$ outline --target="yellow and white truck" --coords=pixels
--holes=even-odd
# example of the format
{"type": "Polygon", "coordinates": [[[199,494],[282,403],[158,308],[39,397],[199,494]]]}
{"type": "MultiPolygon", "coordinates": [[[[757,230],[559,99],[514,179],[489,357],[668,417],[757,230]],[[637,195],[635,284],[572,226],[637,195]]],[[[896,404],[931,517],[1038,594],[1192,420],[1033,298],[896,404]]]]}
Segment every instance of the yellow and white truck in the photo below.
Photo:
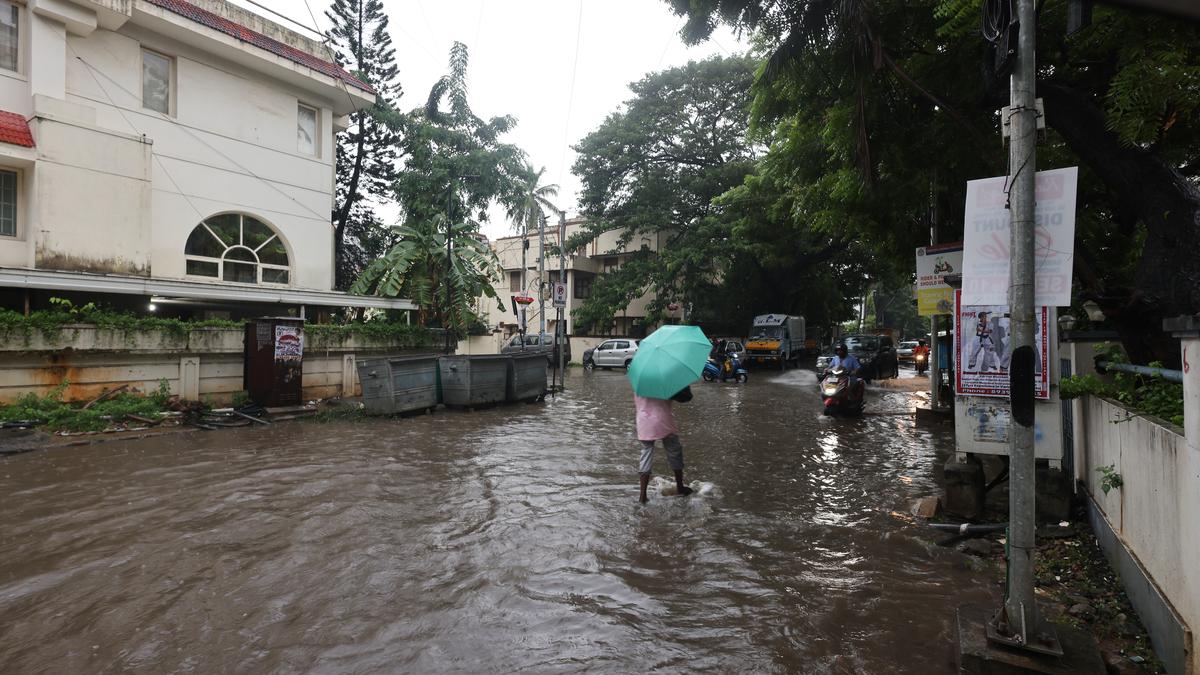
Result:
{"type": "Polygon", "coordinates": [[[754,317],[746,345],[746,359],[750,364],[773,366],[783,371],[790,361],[793,366],[797,364],[805,349],[805,321],[803,317],[783,314],[767,314],[754,317]]]}

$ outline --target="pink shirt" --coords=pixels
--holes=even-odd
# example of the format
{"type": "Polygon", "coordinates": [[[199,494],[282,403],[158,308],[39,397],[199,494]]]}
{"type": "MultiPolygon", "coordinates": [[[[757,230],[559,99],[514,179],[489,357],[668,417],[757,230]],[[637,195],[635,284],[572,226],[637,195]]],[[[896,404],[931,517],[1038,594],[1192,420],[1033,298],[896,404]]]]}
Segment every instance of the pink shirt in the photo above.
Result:
{"type": "Polygon", "coordinates": [[[671,408],[671,401],[667,400],[648,398],[634,395],[636,411],[636,426],[638,439],[642,441],[650,441],[659,440],[674,434],[678,434],[678,429],[671,408]]]}

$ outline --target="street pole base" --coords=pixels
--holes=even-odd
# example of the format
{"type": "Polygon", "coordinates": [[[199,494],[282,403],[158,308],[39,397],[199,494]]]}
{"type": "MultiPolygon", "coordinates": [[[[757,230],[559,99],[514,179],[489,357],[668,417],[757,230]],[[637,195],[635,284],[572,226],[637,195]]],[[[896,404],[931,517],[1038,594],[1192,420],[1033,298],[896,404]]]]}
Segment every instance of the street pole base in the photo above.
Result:
{"type": "Polygon", "coordinates": [[[989,642],[1013,649],[1020,649],[1048,656],[1061,657],[1064,653],[1053,624],[1043,620],[1031,631],[1021,621],[1021,626],[1015,627],[1004,619],[1004,610],[1000,609],[986,624],[986,636],[989,642]]]}
{"type": "Polygon", "coordinates": [[[1089,632],[1062,625],[1055,626],[1064,655],[1058,657],[1024,649],[1014,649],[1002,644],[989,641],[986,631],[993,614],[993,608],[976,605],[965,605],[957,608],[956,617],[957,642],[956,649],[957,672],[966,675],[1080,675],[1085,674],[1106,675],[1106,670],[1094,637],[1089,632]]]}

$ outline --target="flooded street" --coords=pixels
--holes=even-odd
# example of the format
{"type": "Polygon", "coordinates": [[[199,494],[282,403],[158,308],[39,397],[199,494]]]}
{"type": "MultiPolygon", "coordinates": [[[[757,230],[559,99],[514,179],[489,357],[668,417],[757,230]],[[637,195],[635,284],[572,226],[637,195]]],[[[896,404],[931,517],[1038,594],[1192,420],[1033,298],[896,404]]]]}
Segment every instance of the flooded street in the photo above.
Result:
{"type": "MultiPolygon", "coordinates": [[[[823,419],[811,372],[752,373],[749,385],[696,384],[693,402],[676,406],[687,465],[686,480],[700,482],[704,493],[686,498],[652,495],[649,505],[638,505],[633,405],[624,372],[570,370],[567,392],[546,403],[357,423],[291,423],[38,452],[0,460],[0,673],[434,672],[715,670],[729,672],[952,672],[953,607],[964,602],[996,603],[996,572],[977,570],[965,555],[933,545],[934,535],[897,517],[917,497],[938,493],[939,466],[953,446],[952,431],[917,429],[910,414],[915,394],[874,389],[862,420],[823,419]]],[[[668,475],[661,448],[655,456],[655,475],[668,475]]]]}

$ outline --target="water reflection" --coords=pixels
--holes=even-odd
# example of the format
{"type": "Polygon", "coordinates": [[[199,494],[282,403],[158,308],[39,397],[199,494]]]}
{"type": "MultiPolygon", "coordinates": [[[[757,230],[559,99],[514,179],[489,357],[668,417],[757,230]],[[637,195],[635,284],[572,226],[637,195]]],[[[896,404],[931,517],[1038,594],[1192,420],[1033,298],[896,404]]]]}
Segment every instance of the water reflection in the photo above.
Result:
{"type": "MultiPolygon", "coordinates": [[[[949,672],[952,606],[965,601],[992,601],[990,576],[969,573],[958,554],[928,545],[923,532],[889,516],[936,489],[936,447],[949,451],[947,434],[917,430],[905,415],[823,420],[811,372],[752,373],[749,384],[697,384],[695,401],[678,407],[689,480],[711,487],[693,498],[666,497],[652,490],[650,505],[637,505],[632,402],[622,372],[570,372],[568,392],[544,404],[327,426],[296,424],[103,445],[19,456],[0,463],[0,554],[0,672],[167,671],[336,671],[680,670],[846,672],[949,672]]],[[[912,403],[905,393],[872,394],[872,409],[903,410],[912,403]]]]}

